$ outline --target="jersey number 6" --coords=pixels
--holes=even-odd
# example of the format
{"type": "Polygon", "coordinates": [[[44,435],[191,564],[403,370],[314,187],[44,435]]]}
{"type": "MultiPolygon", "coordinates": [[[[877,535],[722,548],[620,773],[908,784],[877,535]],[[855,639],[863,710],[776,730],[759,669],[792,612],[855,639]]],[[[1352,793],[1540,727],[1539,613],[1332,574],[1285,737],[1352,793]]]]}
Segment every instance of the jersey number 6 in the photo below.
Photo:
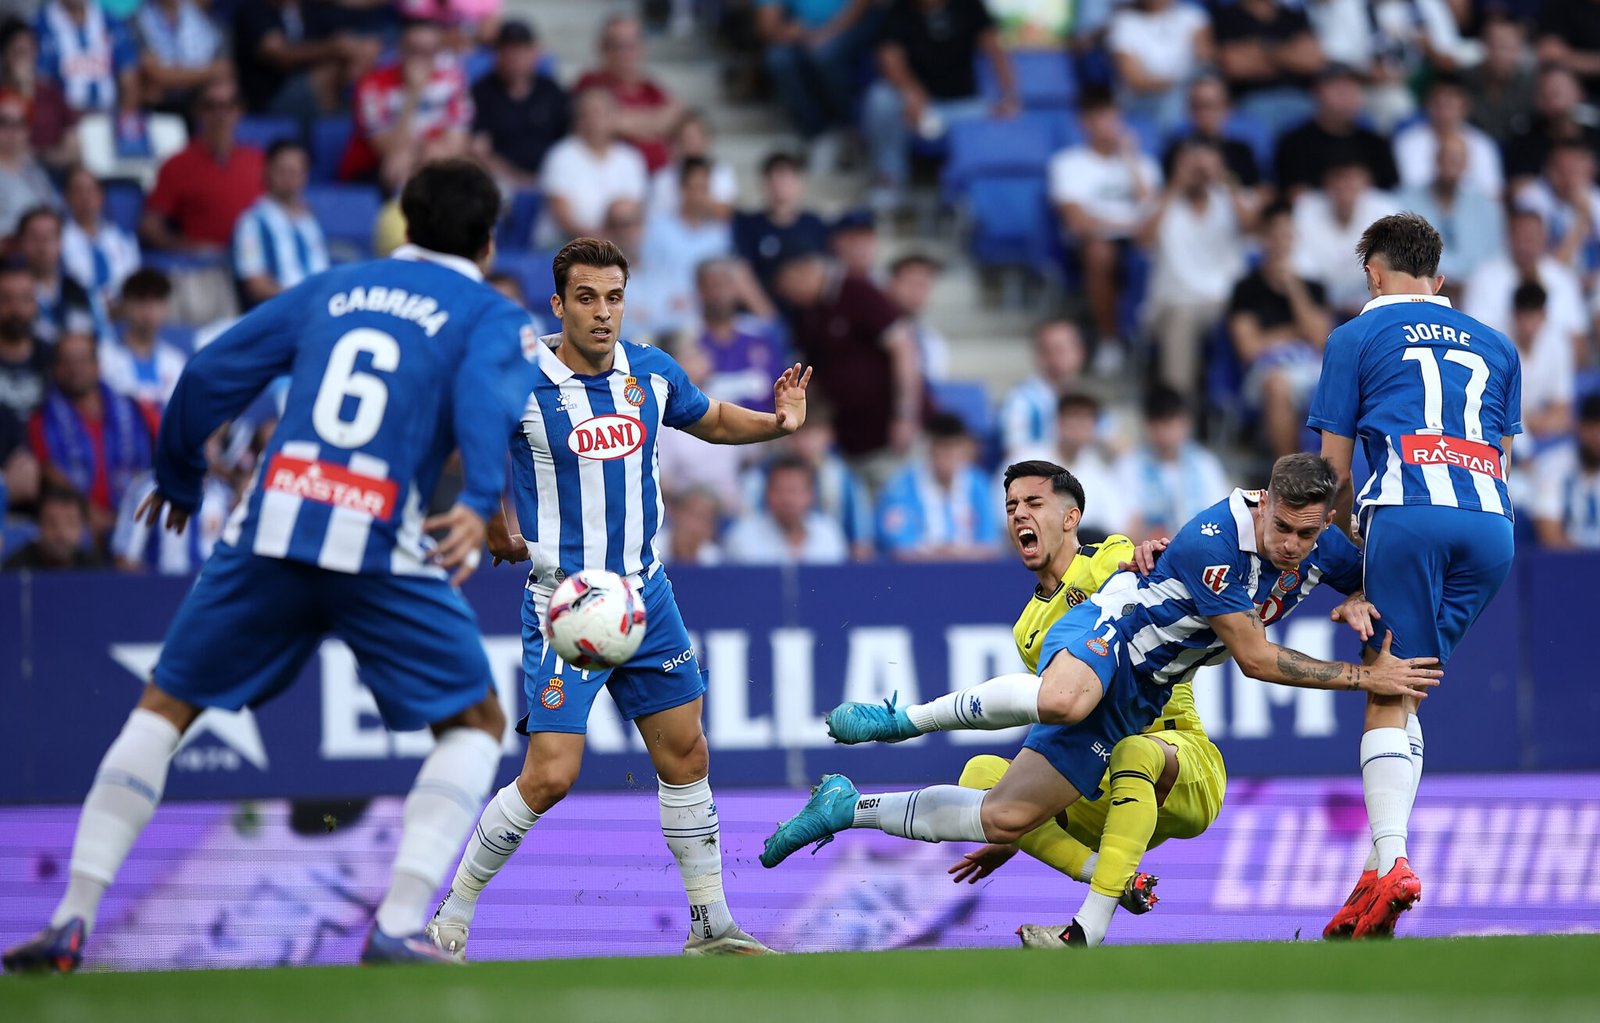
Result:
{"type": "Polygon", "coordinates": [[[313,403],[312,423],[319,436],[334,446],[350,449],[362,447],[374,438],[381,426],[388,399],[387,386],[381,378],[370,372],[357,371],[354,366],[362,353],[371,355],[371,370],[390,373],[397,369],[400,357],[400,345],[391,335],[372,328],[357,328],[341,336],[330,351],[324,376],[313,403]],[[344,415],[348,398],[356,403],[348,419],[344,415]]]}

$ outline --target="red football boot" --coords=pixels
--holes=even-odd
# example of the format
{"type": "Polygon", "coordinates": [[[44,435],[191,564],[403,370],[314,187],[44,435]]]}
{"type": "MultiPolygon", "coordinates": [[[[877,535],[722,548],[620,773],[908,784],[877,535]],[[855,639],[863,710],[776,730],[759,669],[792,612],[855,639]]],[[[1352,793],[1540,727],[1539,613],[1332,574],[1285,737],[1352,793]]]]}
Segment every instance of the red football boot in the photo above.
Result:
{"type": "Polygon", "coordinates": [[[1375,882],[1369,902],[1357,920],[1352,939],[1392,937],[1399,916],[1420,900],[1421,888],[1420,880],[1410,867],[1406,858],[1401,857],[1384,877],[1375,882]]]}
{"type": "Polygon", "coordinates": [[[1350,939],[1361,914],[1368,907],[1373,886],[1378,881],[1376,869],[1363,871],[1353,890],[1341,908],[1324,928],[1323,940],[1346,940],[1350,939]]]}

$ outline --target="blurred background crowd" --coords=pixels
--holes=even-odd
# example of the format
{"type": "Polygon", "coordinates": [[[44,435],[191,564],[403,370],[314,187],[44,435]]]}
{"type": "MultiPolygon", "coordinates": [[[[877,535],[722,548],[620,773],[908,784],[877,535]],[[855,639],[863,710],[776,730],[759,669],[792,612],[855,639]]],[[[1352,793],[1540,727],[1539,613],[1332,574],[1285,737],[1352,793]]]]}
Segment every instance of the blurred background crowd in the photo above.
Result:
{"type": "Polygon", "coordinates": [[[661,0],[615,5],[563,0],[0,0],[0,558],[6,568],[192,572],[224,531],[277,411],[271,394],[212,440],[209,490],[190,536],[152,535],[131,513],[149,490],[154,431],[185,360],[242,312],[330,264],[387,254],[405,238],[395,194],[419,162],[446,154],[480,159],[506,192],[493,285],[534,312],[552,332],[550,257],[571,236],[612,238],[631,258],[624,336],[665,346],[714,397],[770,409],[772,379],[795,359],[816,366],[810,424],[794,439],[753,450],[717,448],[673,431],[661,440],[666,560],[704,564],[1003,557],[1008,543],[998,473],[1011,460],[1048,457],[1073,469],[1088,491],[1084,534],[1166,535],[1238,484],[1259,484],[1272,456],[1318,445],[1302,425],[1328,331],[1358,312],[1367,297],[1352,246],[1370,221],[1402,208],[1424,213],[1444,234],[1446,294],[1515,341],[1522,355],[1524,425],[1511,472],[1521,534],[1548,547],[1600,547],[1600,0],[661,0]]]}

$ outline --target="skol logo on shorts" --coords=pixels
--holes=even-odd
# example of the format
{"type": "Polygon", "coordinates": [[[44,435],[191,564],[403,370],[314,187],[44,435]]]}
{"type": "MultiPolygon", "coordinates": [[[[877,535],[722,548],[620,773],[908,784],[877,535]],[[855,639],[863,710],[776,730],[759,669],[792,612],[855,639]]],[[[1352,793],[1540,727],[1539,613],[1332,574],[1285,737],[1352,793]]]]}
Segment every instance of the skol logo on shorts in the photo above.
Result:
{"type": "Polygon", "coordinates": [[[547,710],[558,710],[564,703],[565,696],[563,687],[564,683],[561,678],[551,678],[540,695],[540,703],[547,710]]]}
{"type": "Polygon", "coordinates": [[[594,417],[574,426],[567,440],[569,449],[580,457],[595,460],[611,460],[624,457],[638,450],[645,442],[646,430],[638,419],[618,414],[607,414],[594,417]]]}
{"type": "Polygon", "coordinates": [[[633,376],[625,377],[623,395],[625,400],[634,407],[638,407],[644,404],[646,396],[644,390],[633,376]]]}

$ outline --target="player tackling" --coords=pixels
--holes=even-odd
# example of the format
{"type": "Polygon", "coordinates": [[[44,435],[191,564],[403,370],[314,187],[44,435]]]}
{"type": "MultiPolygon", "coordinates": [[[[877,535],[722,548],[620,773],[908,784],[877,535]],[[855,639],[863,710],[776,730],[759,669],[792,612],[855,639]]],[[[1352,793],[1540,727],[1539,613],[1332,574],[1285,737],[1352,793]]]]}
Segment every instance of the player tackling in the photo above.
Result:
{"type": "Polygon", "coordinates": [[[512,439],[513,491],[522,535],[505,536],[503,519],[491,524],[490,549],[501,559],[532,562],[522,607],[525,685],[530,713],[517,725],[530,741],[521,774],[488,802],[462,856],[450,890],[427,929],[439,949],[461,957],[479,896],[542,816],[550,812],[575,783],[582,762],[589,711],[602,686],[608,689],[622,715],[634,721],[659,776],[660,828],[680,870],[689,905],[686,955],[762,954],[772,951],[738,927],[727,906],[722,879],[719,821],[708,779],[709,754],[701,723],[705,679],[653,542],[664,515],[657,476],[657,444],[662,427],[678,428],[711,443],[750,444],[790,434],[804,423],[809,369],[787,368],[774,384],[775,413],[761,413],[709,398],[696,387],[673,359],[657,348],[621,340],[628,262],[614,243],[580,237],[555,256],[551,308],[563,329],[536,346],[536,383],[512,439]],[[545,642],[543,624],[552,590],[566,577],[589,568],[613,571],[640,588],[648,620],[646,639],[630,660],[610,671],[583,671],[563,662],[545,642]]]}
{"type": "MultiPolygon", "coordinates": [[[[1360,534],[1366,539],[1366,594],[1382,611],[1387,643],[1404,656],[1436,658],[1442,666],[1502,584],[1513,558],[1512,507],[1506,482],[1513,436],[1522,431],[1520,361],[1515,346],[1502,334],[1454,309],[1440,291],[1441,236],[1423,217],[1408,213],[1378,219],[1361,237],[1357,250],[1372,298],[1360,315],[1331,333],[1307,425],[1322,432],[1322,452],[1340,476],[1336,523],[1355,534],[1351,513],[1353,449],[1358,438],[1372,474],[1359,495],[1360,534]]],[[[1421,885],[1406,856],[1408,821],[1422,773],[1424,744],[1415,700],[1406,694],[1369,693],[1360,754],[1362,781],[1373,844],[1364,872],[1346,903],[1324,929],[1327,939],[1391,935],[1398,917],[1421,897],[1421,885]]]]}
{"type": "Polygon", "coordinates": [[[206,439],[280,375],[292,377],[286,407],[252,486],[172,623],[150,683],[102,761],[79,818],[66,893],[45,930],[3,954],[6,971],[70,971],[78,966],[102,896],[156,809],[181,735],[206,707],[237,710],[266,701],[290,685],[326,634],[349,644],[386,726],[395,731],[431,727],[437,739],[406,800],[392,880],[362,953],[363,962],[448,961],[421,933],[429,905],[493,780],[505,725],[473,612],[445,574],[470,572],[504,485],[504,446],[533,383],[534,329],[528,314],[482,283],[501,202],[496,184],[482,169],[462,160],[425,165],[400,196],[410,243],[388,259],[337,268],[309,279],[254,310],[188,362],[163,417],[155,456],[156,491],[141,511],[153,526],[167,507],[167,527],[181,532],[200,501],[206,439]],[[421,515],[446,458],[459,448],[466,482],[454,508],[428,521],[421,515]],[[425,534],[448,530],[437,547],[425,534]]]}

